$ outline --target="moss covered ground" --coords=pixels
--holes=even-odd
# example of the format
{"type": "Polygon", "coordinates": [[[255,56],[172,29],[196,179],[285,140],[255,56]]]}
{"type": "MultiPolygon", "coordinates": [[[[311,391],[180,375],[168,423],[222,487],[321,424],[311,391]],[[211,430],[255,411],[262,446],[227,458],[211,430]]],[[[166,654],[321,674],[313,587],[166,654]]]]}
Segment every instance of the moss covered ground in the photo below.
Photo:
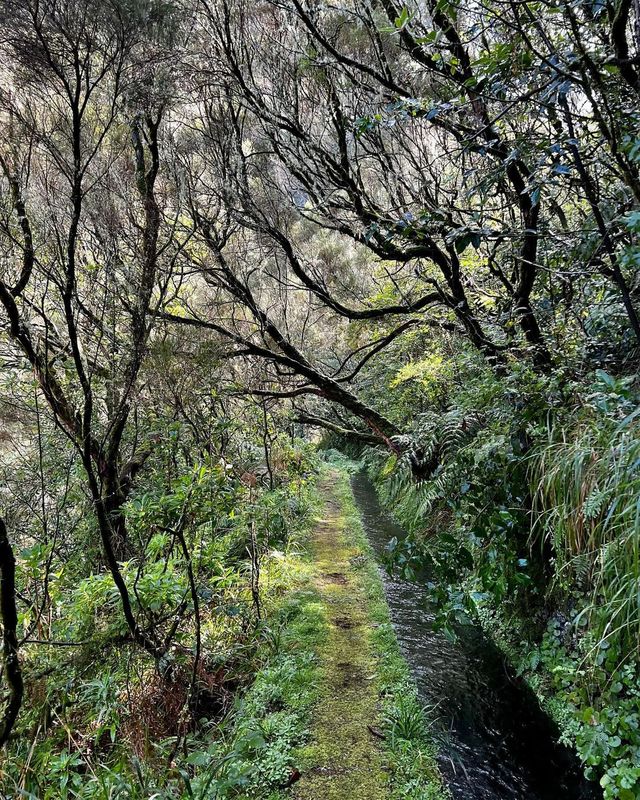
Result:
{"type": "Polygon", "coordinates": [[[390,800],[440,800],[448,796],[441,782],[429,733],[408,668],[400,653],[389,617],[381,579],[354,503],[347,476],[341,471],[327,470],[318,486],[323,509],[310,538],[309,555],[313,564],[313,588],[325,612],[326,632],[317,650],[319,662],[319,683],[312,711],[309,740],[299,751],[301,779],[295,784],[293,791],[296,800],[390,800]]]}
{"type": "Polygon", "coordinates": [[[283,557],[277,570],[265,579],[272,584],[269,595],[281,597],[276,607],[267,610],[269,618],[283,620],[272,655],[242,702],[236,729],[237,745],[253,775],[241,798],[266,800],[445,800],[449,796],[441,781],[430,734],[407,665],[401,655],[389,617],[381,579],[352,496],[347,474],[337,469],[325,469],[318,483],[317,517],[308,534],[283,557]]]}
{"type": "Polygon", "coordinates": [[[343,507],[338,498],[335,483],[342,481],[338,473],[332,472],[325,477],[321,489],[325,498],[323,514],[313,533],[311,548],[315,570],[313,583],[326,610],[328,633],[319,651],[322,677],[314,712],[311,740],[301,752],[302,777],[295,789],[296,798],[307,800],[351,798],[355,800],[382,800],[387,797],[388,775],[380,741],[375,733],[379,727],[379,693],[376,656],[371,641],[372,622],[366,588],[355,565],[363,555],[355,536],[350,536],[343,507]]]}

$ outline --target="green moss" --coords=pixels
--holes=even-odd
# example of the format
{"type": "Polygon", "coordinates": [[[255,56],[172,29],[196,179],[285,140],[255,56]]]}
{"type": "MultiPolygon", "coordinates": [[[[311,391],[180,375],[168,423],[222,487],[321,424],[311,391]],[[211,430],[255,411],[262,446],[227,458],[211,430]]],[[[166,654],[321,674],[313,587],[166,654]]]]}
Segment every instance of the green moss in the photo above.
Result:
{"type": "Polygon", "coordinates": [[[316,570],[315,584],[327,610],[329,624],[328,635],[319,652],[322,666],[322,682],[315,709],[311,741],[300,753],[303,776],[294,793],[301,800],[337,800],[344,798],[375,800],[386,798],[387,777],[383,755],[371,730],[378,721],[378,692],[375,655],[370,644],[370,619],[366,591],[352,565],[353,559],[361,554],[359,547],[348,541],[345,518],[329,487],[329,479],[338,477],[336,472],[325,478],[324,489],[327,495],[325,517],[317,527],[311,544],[316,570]]]}
{"type": "Polygon", "coordinates": [[[354,504],[346,473],[333,470],[325,472],[318,490],[323,504],[304,548],[294,547],[279,560],[272,560],[264,577],[271,601],[268,609],[272,652],[239,709],[234,737],[234,768],[242,775],[243,763],[248,776],[242,792],[232,791],[230,798],[270,800],[439,800],[449,796],[442,786],[428,730],[408,669],[401,655],[390,623],[381,580],[354,504]],[[301,776],[290,788],[284,788],[299,772],[301,776]]]}
{"type": "Polygon", "coordinates": [[[281,787],[285,786],[298,766],[298,749],[307,739],[312,710],[317,700],[321,679],[319,652],[327,637],[328,627],[326,607],[313,585],[314,567],[298,548],[292,547],[291,552],[271,564],[263,580],[272,587],[289,586],[280,597],[272,591],[267,624],[264,630],[265,649],[268,655],[251,688],[239,704],[234,732],[233,753],[233,769],[246,774],[242,791],[238,795],[238,786],[232,787],[230,793],[221,795],[246,800],[258,798],[266,800],[281,800],[288,795],[281,787]]]}
{"type": "Polygon", "coordinates": [[[407,666],[402,657],[390,622],[381,580],[354,503],[346,475],[332,471],[325,478],[323,490],[327,497],[325,520],[316,528],[312,548],[317,572],[316,587],[328,611],[329,633],[320,650],[323,680],[315,712],[311,743],[301,751],[305,773],[294,794],[301,800],[330,800],[367,798],[439,800],[448,796],[441,782],[427,728],[407,666]],[[415,720],[411,730],[400,729],[398,724],[403,718],[415,720]]]}

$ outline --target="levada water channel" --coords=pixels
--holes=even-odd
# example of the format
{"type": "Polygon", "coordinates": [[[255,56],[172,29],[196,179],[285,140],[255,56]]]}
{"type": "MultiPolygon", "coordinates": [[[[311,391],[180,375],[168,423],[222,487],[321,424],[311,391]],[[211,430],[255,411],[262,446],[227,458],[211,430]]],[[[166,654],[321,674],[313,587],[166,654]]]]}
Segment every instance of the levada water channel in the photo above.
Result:
{"type": "MultiPolygon", "coordinates": [[[[437,724],[441,728],[439,761],[445,779],[455,800],[594,800],[601,795],[593,784],[585,780],[574,754],[558,742],[558,732],[527,686],[510,672],[502,656],[477,626],[464,626],[454,644],[443,634],[433,630],[424,590],[419,584],[383,573],[384,585],[393,624],[403,653],[412,670],[422,703],[428,708],[436,708],[437,724]]],[[[394,536],[400,539],[407,534],[380,506],[373,486],[363,471],[351,478],[356,502],[363,519],[368,538],[380,561],[388,543],[394,536]]]]}

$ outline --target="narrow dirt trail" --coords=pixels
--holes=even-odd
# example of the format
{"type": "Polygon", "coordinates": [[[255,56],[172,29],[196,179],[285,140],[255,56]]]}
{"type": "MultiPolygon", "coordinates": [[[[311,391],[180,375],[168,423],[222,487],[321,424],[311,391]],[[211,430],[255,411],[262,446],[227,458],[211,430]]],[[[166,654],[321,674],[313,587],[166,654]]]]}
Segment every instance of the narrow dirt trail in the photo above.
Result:
{"type": "Polygon", "coordinates": [[[295,788],[294,797],[298,800],[383,800],[388,797],[388,778],[377,740],[370,730],[379,724],[378,693],[375,660],[370,643],[371,621],[368,615],[368,600],[354,565],[364,555],[350,538],[335,487],[336,474],[330,472],[321,483],[320,490],[325,502],[323,518],[317,524],[312,540],[312,549],[316,568],[315,587],[326,609],[329,628],[327,639],[320,652],[323,674],[321,699],[316,708],[311,734],[311,743],[305,750],[308,764],[295,788]]]}

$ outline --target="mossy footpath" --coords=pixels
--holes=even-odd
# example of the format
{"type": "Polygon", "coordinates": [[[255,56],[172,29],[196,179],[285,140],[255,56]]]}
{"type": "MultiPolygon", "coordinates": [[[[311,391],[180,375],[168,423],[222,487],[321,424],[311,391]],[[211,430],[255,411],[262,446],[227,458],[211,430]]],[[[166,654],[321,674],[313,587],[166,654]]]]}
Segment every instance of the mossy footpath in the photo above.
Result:
{"type": "Polygon", "coordinates": [[[332,472],[324,478],[320,488],[325,499],[323,517],[318,522],[313,535],[311,547],[316,573],[313,582],[327,615],[329,633],[319,652],[322,668],[322,683],[315,709],[311,742],[305,750],[302,777],[295,790],[295,796],[301,800],[337,800],[349,798],[353,800],[384,800],[388,795],[386,765],[376,732],[380,724],[378,708],[379,697],[375,655],[370,643],[371,621],[366,590],[355,567],[356,560],[364,557],[361,550],[346,529],[344,513],[332,483],[340,480],[338,473],[332,472]]]}
{"type": "Polygon", "coordinates": [[[244,788],[215,796],[248,800],[446,800],[449,796],[442,784],[429,731],[408,667],[401,655],[389,617],[380,576],[355,506],[346,472],[325,468],[317,485],[317,517],[302,538],[276,559],[272,558],[265,579],[270,655],[239,705],[232,743],[232,757],[224,770],[232,785],[244,788]]]}
{"type": "Polygon", "coordinates": [[[318,486],[323,502],[323,512],[314,529],[310,544],[310,553],[314,566],[313,586],[325,610],[327,633],[318,651],[321,679],[313,709],[309,743],[299,751],[301,778],[292,791],[297,800],[387,800],[405,798],[420,800],[439,800],[448,796],[442,785],[425,721],[406,665],[400,654],[389,618],[381,580],[354,504],[347,476],[335,470],[328,470],[318,486]]]}

